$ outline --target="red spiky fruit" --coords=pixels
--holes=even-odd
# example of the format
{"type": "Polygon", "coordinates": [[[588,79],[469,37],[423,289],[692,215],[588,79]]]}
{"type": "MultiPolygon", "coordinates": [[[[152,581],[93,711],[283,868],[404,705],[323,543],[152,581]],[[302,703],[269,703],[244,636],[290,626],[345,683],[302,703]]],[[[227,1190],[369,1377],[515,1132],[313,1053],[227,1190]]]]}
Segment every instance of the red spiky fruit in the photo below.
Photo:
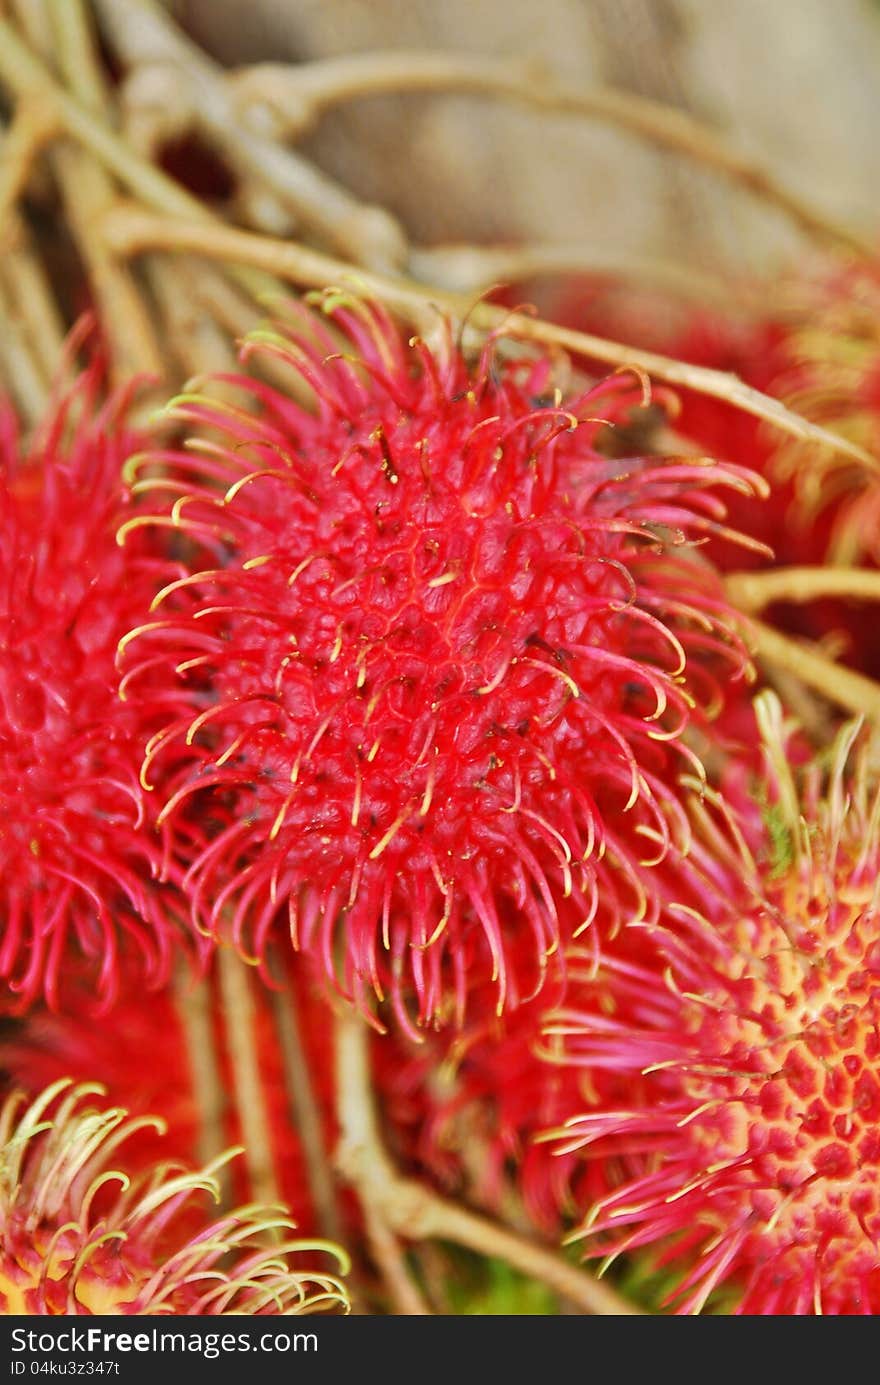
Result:
{"type": "Polygon", "coordinates": [[[10,1095],[0,1112],[0,1299],[3,1313],[17,1315],[223,1315],[227,1314],[278,1315],[331,1311],[347,1307],[346,1291],[336,1275],[316,1267],[325,1252],[346,1272],[346,1256],[333,1245],[290,1240],[293,1225],[278,1208],[250,1206],[192,1228],[189,1207],[203,1195],[217,1202],[220,1193],[214,1175],[221,1160],[200,1172],[188,1173],[175,1164],[158,1165],[147,1175],[132,1181],[115,1165],[119,1147],[140,1125],[119,1108],[102,1109],[90,1101],[101,1089],[60,1080],[27,1105],[21,1093],[10,1095]]]}
{"type": "MultiPolygon", "coordinates": [[[[748,384],[784,402],[792,410],[876,456],[880,442],[880,274],[875,261],[827,256],[793,266],[745,317],[718,307],[700,307],[682,323],[681,315],[656,316],[657,327],[667,329],[653,345],[671,356],[740,376],[748,384]]],[[[731,496],[730,525],[767,546],[765,550],[709,540],[710,559],[722,570],[859,564],[874,568],[880,560],[880,492],[874,468],[849,456],[785,435],[727,403],[691,390],[682,390],[675,426],[688,440],[720,459],[748,463],[771,483],[766,503],[758,507],[731,496]]],[[[876,677],[880,674],[872,602],[826,597],[808,601],[776,600],[765,610],[766,619],[789,633],[832,642],[843,661],[876,677]]],[[[586,326],[607,331],[608,324],[587,316],[586,326]]]]}
{"type": "Polygon", "coordinates": [[[0,971],[3,1009],[23,1010],[41,994],[57,1006],[67,962],[89,967],[94,992],[106,1002],[114,995],[120,937],[141,955],[145,977],[156,983],[167,973],[176,924],[171,919],[169,893],[154,882],[163,870],[160,838],[146,822],[145,796],[138,779],[143,742],[152,728],[142,707],[127,706],[119,700],[115,656],[118,639],[149,608],[157,580],[143,541],[124,551],[115,542],[116,529],[132,508],[119,472],[135,440],[125,421],[126,400],[120,396],[102,404],[102,371],[96,361],[51,411],[28,445],[21,445],[12,412],[4,410],[0,432],[0,731],[0,971]]]}
{"type": "MultiPolygon", "coordinates": [[[[336,335],[307,314],[285,336],[258,332],[245,350],[279,359],[312,389],[313,409],[256,380],[237,380],[248,396],[238,409],[185,395],[172,412],[198,427],[189,455],[154,453],[156,493],[169,504],[154,522],[178,528],[208,551],[208,565],[168,584],[156,604],[156,618],[122,642],[125,696],[138,701],[144,679],[164,681],[165,724],[149,746],[143,773],[185,858],[194,917],[209,932],[222,927],[258,957],[282,910],[297,944],[317,954],[349,995],[389,989],[398,1001],[414,988],[419,1021],[444,1014],[451,968],[460,1004],[470,953],[486,945],[493,959],[499,1008],[508,997],[509,927],[530,934],[533,985],[561,938],[587,925],[601,905],[617,924],[645,909],[642,859],[662,854],[674,828],[674,744],[693,711],[746,666],[717,580],[693,551],[724,520],[718,487],[750,488],[746,472],[692,459],[608,459],[593,448],[602,423],[633,397],[630,379],[619,376],[566,403],[547,401],[549,361],[509,361],[492,341],[473,369],[448,338],[436,351],[403,340],[378,307],[330,297],[326,304],[336,335]]],[[[149,485],[149,456],[130,468],[149,485]]]]}
{"type": "Polygon", "coordinates": [[[876,1314],[880,1309],[880,1047],[876,1017],[880,1000],[880,795],[865,751],[848,763],[856,728],[841,732],[827,768],[827,790],[816,764],[804,768],[800,796],[787,760],[778,702],[764,693],[759,704],[770,760],[762,829],[757,830],[755,805],[746,833],[705,818],[706,834],[688,862],[690,903],[669,911],[662,924],[624,931],[596,968],[584,968],[548,1029],[565,1043],[565,1061],[617,1082],[615,1100],[598,1098],[555,1136],[566,1156],[578,1150],[604,1168],[609,1188],[590,1210],[578,1235],[588,1238],[591,1254],[617,1255],[651,1246],[678,1277],[671,1301],[678,1313],[701,1312],[716,1290],[727,1289],[739,1314],[876,1314]]]}

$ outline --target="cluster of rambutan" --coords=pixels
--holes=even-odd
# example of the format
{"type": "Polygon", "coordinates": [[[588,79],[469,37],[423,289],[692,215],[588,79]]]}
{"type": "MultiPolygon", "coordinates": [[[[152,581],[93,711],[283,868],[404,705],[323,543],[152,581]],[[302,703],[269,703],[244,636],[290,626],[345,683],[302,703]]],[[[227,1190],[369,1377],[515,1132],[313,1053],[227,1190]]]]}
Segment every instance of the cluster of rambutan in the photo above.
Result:
{"type": "Polygon", "coordinates": [[[302,1313],[345,1307],[346,1291],[334,1272],[345,1254],[325,1242],[295,1241],[285,1209],[251,1202],[211,1222],[203,1205],[220,1197],[218,1174],[235,1150],[200,1169],[191,1093],[166,1081],[179,1055],[166,988],[174,965],[205,959],[205,944],[189,926],[180,870],[139,778],[145,739],[162,724],[161,702],[128,706],[119,695],[116,646],[133,622],[141,620],[169,570],[169,551],[145,532],[124,552],[115,538],[133,505],[121,477],[122,464],[140,440],[126,423],[129,397],[105,394],[103,365],[96,355],[67,393],[61,392],[39,432],[23,444],[12,411],[3,412],[0,466],[0,547],[2,551],[0,788],[3,821],[0,836],[2,1011],[29,1021],[13,1033],[4,1063],[11,1091],[2,1112],[0,1300],[6,1313],[302,1313]],[[36,1074],[42,1029],[63,1031],[56,1067],[36,1074]],[[100,1093],[113,1083],[115,1063],[121,1103],[105,1108],[100,1093]],[[132,995],[145,1000],[140,1015],[132,995]],[[23,1090],[34,1099],[23,1109],[23,1090]]]}
{"type": "Polygon", "coordinates": [[[54,1181],[59,1158],[79,1170],[82,1142],[124,1118],[79,1106],[55,1080],[101,1081],[118,1107],[165,1116],[172,1153],[198,1161],[197,1079],[167,984],[182,957],[208,972],[217,947],[252,960],[261,983],[256,1032],[278,1181],[299,1222],[316,1220],[267,1019],[295,953],[328,998],[294,979],[325,1143],[332,1145],[331,1001],[355,1006],[377,1026],[373,1074],[391,1142],[401,1160],[501,1213],[510,1199],[549,1235],[575,1234],[608,1260],[652,1249],[673,1274],[675,1311],[715,1309],[724,1290],[738,1312],[875,1312],[880,1308],[875,979],[880,809],[872,750],[848,727],[822,759],[804,749],[769,692],[752,707],[743,623],[728,601],[722,574],[741,521],[746,551],[767,541],[753,517],[767,488],[749,446],[732,459],[721,436],[704,455],[620,455],[612,435],[646,404],[642,380],[626,371],[562,394],[552,364],[493,337],[473,360],[442,323],[433,343],[406,338],[378,305],[333,292],[245,343],[256,370],[171,401],[169,444],[127,433],[122,401],[99,407],[99,371],[87,372],[24,451],[7,425],[2,484],[0,864],[4,1009],[30,1018],[3,1048],[3,1064],[19,1086],[44,1093],[9,1134],[26,1152],[2,1206],[0,1287],[10,1311],[309,1312],[344,1300],[335,1276],[294,1268],[292,1247],[261,1243],[260,1214],[228,1215],[209,1233],[164,1212],[213,1176],[169,1175],[148,1132],[131,1133],[137,1192],[110,1199],[102,1160],[85,1162],[63,1197],[54,1181]],[[244,1257],[215,1290],[206,1288],[215,1260],[235,1247],[244,1257]],[[267,356],[289,374],[286,392],[258,372],[267,356]],[[696,752],[708,742],[718,753],[711,783],[696,752]],[[730,757],[732,726],[752,740],[730,757]],[[126,1248],[105,1267],[108,1236],[126,1248]]]}

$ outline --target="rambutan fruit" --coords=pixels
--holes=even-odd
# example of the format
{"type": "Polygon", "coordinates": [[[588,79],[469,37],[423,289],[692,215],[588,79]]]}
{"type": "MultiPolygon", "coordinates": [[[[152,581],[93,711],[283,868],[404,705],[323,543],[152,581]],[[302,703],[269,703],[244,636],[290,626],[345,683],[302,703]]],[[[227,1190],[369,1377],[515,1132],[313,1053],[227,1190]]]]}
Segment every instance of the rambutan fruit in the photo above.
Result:
{"type": "MultiPolygon", "coordinates": [[[[701,306],[654,343],[668,355],[739,376],[748,384],[784,402],[792,410],[876,457],[880,454],[880,274],[874,260],[824,257],[793,267],[775,283],[758,311],[744,316],[701,306]]],[[[770,489],[765,503],[756,507],[737,494],[730,496],[729,525],[758,542],[749,548],[710,538],[706,554],[721,571],[780,567],[877,566],[880,560],[880,489],[875,470],[844,455],[779,433],[729,403],[683,388],[674,427],[687,441],[724,461],[746,462],[766,479],[770,489]]],[[[828,642],[844,662],[877,677],[880,669],[871,601],[814,594],[810,601],[777,599],[766,607],[766,620],[790,634],[828,642]]],[[[609,326],[588,317],[585,325],[607,331],[609,326]]]]}
{"type": "Polygon", "coordinates": [[[758,702],[769,764],[764,789],[757,792],[749,818],[715,817],[706,798],[691,854],[683,864],[683,904],[667,910],[660,924],[625,929],[596,963],[572,961],[566,1005],[547,1023],[564,1061],[617,1085],[610,1100],[601,1095],[551,1137],[567,1157],[577,1150],[601,1169],[608,1184],[575,1235],[587,1239],[591,1254],[609,1257],[650,1247],[677,1282],[669,1301],[679,1313],[700,1313],[723,1289],[741,1314],[873,1314],[880,1311],[880,1048],[876,1014],[880,997],[880,792],[870,766],[870,746],[853,751],[857,725],[843,728],[826,762],[790,770],[779,703],[767,692],[758,702]]]}
{"type": "MultiPolygon", "coordinates": [[[[329,328],[302,309],[286,333],[255,333],[244,355],[268,353],[298,373],[314,395],[311,409],[256,379],[238,379],[247,401],[239,408],[188,395],[175,402],[172,415],[197,426],[187,455],[161,451],[131,460],[129,474],[168,505],[151,522],[178,529],[207,552],[209,565],[169,582],[155,602],[155,618],[123,639],[120,658],[127,701],[155,698],[166,719],[147,749],[142,777],[159,800],[158,817],[185,863],[194,919],[209,934],[221,928],[256,958],[284,911],[296,945],[310,951],[366,1009],[369,991],[415,994],[419,1022],[445,1016],[452,993],[461,1007],[468,956],[483,947],[491,953],[499,1009],[511,995],[509,927],[531,936],[531,987],[539,987],[547,956],[603,910],[617,924],[646,911],[645,860],[661,854],[677,831],[674,777],[687,756],[681,731],[747,665],[717,579],[693,550],[724,525],[719,488],[752,489],[748,472],[698,459],[610,459],[592,446],[600,428],[642,390],[624,373],[562,404],[546,360],[509,360],[492,340],[472,367],[448,335],[437,349],[404,339],[376,305],[328,295],[329,328]]],[[[150,520],[138,515],[121,533],[122,541],[150,520]]]]}
{"type": "MultiPolygon", "coordinates": [[[[744,330],[707,316],[671,345],[674,354],[735,373],[809,419],[877,456],[880,443],[880,278],[873,264],[829,261],[784,278],[768,317],[744,330]]],[[[770,492],[765,506],[750,508],[731,498],[730,523],[773,548],[772,560],[758,551],[710,541],[709,554],[720,569],[850,566],[857,563],[874,569],[880,561],[880,484],[871,468],[776,434],[729,407],[684,391],[679,426],[696,445],[734,462],[744,457],[769,481],[770,492]]],[[[791,634],[830,642],[842,661],[876,677],[880,671],[872,602],[818,595],[809,601],[776,600],[766,608],[766,619],[791,634]]]]}
{"type": "Polygon", "coordinates": [[[346,1255],[328,1243],[291,1240],[292,1224],[281,1209],[251,1205],[201,1224],[194,1233],[188,1219],[189,1205],[202,1194],[217,1201],[216,1164],[197,1173],[185,1172],[176,1164],[158,1165],[147,1175],[132,1180],[115,1166],[118,1149],[140,1124],[118,1108],[99,1109],[90,1101],[101,1089],[60,1080],[28,1104],[20,1092],[9,1097],[0,1112],[0,1299],[4,1313],[22,1315],[188,1315],[282,1315],[346,1309],[347,1294],[337,1275],[304,1266],[301,1257],[328,1255],[346,1273],[346,1255]]]}
{"type": "Polygon", "coordinates": [[[113,997],[121,939],[142,958],[144,976],[155,984],[166,974],[177,929],[169,889],[157,885],[164,868],[159,835],[146,821],[145,796],[138,779],[143,744],[152,729],[141,705],[128,706],[119,699],[115,655],[118,638],[146,611],[157,588],[157,574],[145,539],[122,551],[115,541],[116,530],[132,506],[119,474],[135,438],[125,421],[127,400],[120,396],[102,403],[102,370],[97,360],[54,406],[35,436],[23,447],[11,411],[4,411],[0,433],[0,773],[0,975],[6,982],[0,1002],[4,1010],[23,1010],[40,995],[56,1007],[67,962],[89,966],[94,992],[104,1001],[113,997]]]}

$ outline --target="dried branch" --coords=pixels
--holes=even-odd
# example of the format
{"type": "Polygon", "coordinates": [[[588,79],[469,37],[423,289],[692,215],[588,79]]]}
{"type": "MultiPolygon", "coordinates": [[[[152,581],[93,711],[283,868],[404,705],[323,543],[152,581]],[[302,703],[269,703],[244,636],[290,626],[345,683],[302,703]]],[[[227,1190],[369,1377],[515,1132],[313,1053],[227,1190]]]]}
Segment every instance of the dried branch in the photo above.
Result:
{"type": "Polygon", "coordinates": [[[270,140],[241,120],[221,69],[178,30],[164,11],[151,0],[95,0],[102,26],[117,53],[132,67],[144,62],[171,67],[188,86],[198,122],[218,142],[236,170],[246,178],[257,179],[313,231],[333,247],[358,262],[387,270],[405,262],[407,242],[394,218],[382,208],[362,204],[349,191],[298,154],[270,140]]]}
{"type": "Polygon", "coordinates": [[[880,685],[872,679],[839,664],[808,643],[786,636],[760,621],[751,618],[742,632],[758,658],[770,665],[792,675],[836,705],[874,721],[880,720],[880,685]]]}
{"type": "Polygon", "coordinates": [[[764,572],[744,572],[728,574],[725,581],[730,598],[739,609],[749,612],[758,611],[776,601],[803,603],[829,597],[839,597],[855,600],[880,600],[880,571],[854,567],[818,566],[791,566],[764,572]]]}
{"type": "Polygon", "coordinates": [[[337,1099],[341,1135],[336,1164],[374,1216],[380,1217],[392,1234],[408,1240],[439,1239],[453,1242],[485,1256],[501,1259],[531,1278],[544,1283],[586,1313],[602,1315],[639,1315],[639,1309],[621,1299],[612,1289],[574,1266],[546,1247],[444,1199],[412,1179],[402,1177],[394,1167],[381,1142],[371,1090],[365,1023],[352,1011],[337,1016],[337,1099]]]}
{"type": "Polygon", "coordinates": [[[138,154],[151,159],[159,155],[164,142],[183,136],[197,123],[194,96],[189,85],[181,81],[179,70],[167,64],[142,60],[125,74],[119,86],[121,127],[138,154]]]}
{"type": "Polygon", "coordinates": [[[59,132],[59,123],[53,112],[37,99],[26,96],[19,100],[4,138],[0,158],[0,228],[6,231],[16,204],[23,195],[37,157],[59,132]]]}
{"type": "MultiPolygon", "coordinates": [[[[111,347],[111,369],[118,379],[140,374],[159,375],[162,371],[163,360],[150,315],[128,266],[117,261],[106,249],[94,226],[118,195],[116,187],[99,161],[82,149],[64,148],[57,151],[56,160],[72,231],[82,255],[111,347]]],[[[106,116],[107,93],[84,0],[49,0],[49,12],[60,70],[72,93],[86,105],[106,116]]]]}
{"type": "Polygon", "coordinates": [[[381,1216],[369,1205],[364,1205],[364,1214],[367,1236],[373,1256],[388,1290],[394,1310],[398,1315],[424,1316],[431,1315],[431,1311],[408,1270],[400,1243],[381,1216]]]}
{"type": "Polygon", "coordinates": [[[0,82],[19,99],[35,94],[48,111],[54,114],[66,133],[77,139],[96,154],[110,171],[116,174],[122,183],[143,198],[148,204],[168,213],[212,224],[213,218],[198,200],[161,171],[145,161],[137,159],[125,141],[118,137],[102,117],[66,92],[54,79],[51,73],[8,21],[0,17],[0,82]]]}
{"type": "Polygon", "coordinates": [[[729,310],[748,311],[751,307],[746,290],[707,273],[670,261],[630,255],[582,244],[533,243],[510,246],[491,246],[454,244],[412,249],[408,267],[417,280],[457,292],[481,293],[500,283],[518,282],[538,276],[579,274],[611,277],[624,283],[638,283],[704,304],[709,303],[729,310]]]}
{"type": "MultiPolygon", "coordinates": [[[[33,93],[55,115],[65,132],[89,149],[119,181],[148,205],[172,216],[178,216],[209,226],[216,224],[212,213],[197,199],[161,170],[139,156],[126,141],[117,134],[102,115],[77,100],[57,83],[51,73],[8,21],[0,17],[0,82],[18,99],[33,93]]],[[[277,292],[278,284],[268,275],[232,265],[229,272],[254,296],[277,292]]]]}
{"type": "Polygon", "coordinates": [[[187,376],[209,371],[228,372],[236,369],[236,355],[228,335],[203,308],[192,288],[194,268],[187,258],[172,259],[156,256],[148,259],[145,269],[147,278],[166,328],[165,338],[170,344],[187,376]]]}
{"type": "Polygon", "coordinates": [[[267,62],[239,72],[232,78],[239,101],[271,112],[275,118],[274,133],[300,134],[326,109],[341,102],[393,92],[461,92],[506,98],[553,112],[591,118],[613,125],[663,148],[677,152],[717,171],[777,208],[811,234],[873,256],[874,243],[837,222],[784,187],[770,171],[758,165],[693,116],[637,94],[606,87],[569,87],[534,63],[458,52],[396,50],[343,55],[294,66],[267,62]]]}
{"type": "Polygon", "coordinates": [[[251,265],[298,284],[313,287],[349,285],[356,291],[374,294],[406,318],[427,330],[437,311],[443,311],[485,333],[501,331],[509,337],[562,347],[571,353],[621,369],[633,369],[670,384],[713,397],[769,423],[792,436],[855,460],[868,470],[880,471],[880,461],[852,442],[806,420],[729,373],[709,369],[554,324],[442,290],[360,269],[294,242],[282,241],[219,225],[207,226],[155,215],[129,205],[117,207],[104,218],[101,229],[113,251],[123,256],[152,250],[184,251],[228,263],[251,265]]]}
{"type": "Polygon", "coordinates": [[[298,1135],[306,1167],[310,1190],[322,1236],[335,1241],[342,1240],[342,1230],[331,1167],[327,1158],[320,1111],[314,1091],[301,1033],[301,1019],[294,987],[291,983],[282,990],[269,992],[282,1059],[286,1086],[290,1099],[292,1123],[298,1135]]]}
{"type": "Polygon", "coordinates": [[[270,1124],[266,1110],[255,1031],[256,1017],[248,965],[228,946],[222,945],[217,948],[217,967],[227,1040],[232,1066],[236,1110],[239,1117],[252,1196],[255,1201],[276,1205],[281,1200],[272,1154],[273,1145],[270,1124]]]}
{"type": "MultiPolygon", "coordinates": [[[[163,362],[145,304],[140,297],[130,269],[110,255],[94,229],[102,214],[116,200],[117,192],[106,172],[84,149],[62,145],[52,150],[51,163],[60,186],[68,220],[88,275],[112,348],[112,370],[121,379],[140,373],[159,374],[163,362]]],[[[42,10],[33,2],[21,15],[33,41],[49,43],[58,56],[61,74],[84,105],[103,113],[106,98],[83,0],[50,0],[42,10]]],[[[56,131],[60,122],[54,104],[44,102],[39,92],[25,92],[19,97],[26,110],[40,107],[43,128],[56,131]]]]}
{"type": "Polygon", "coordinates": [[[19,413],[27,429],[34,427],[42,417],[48,404],[47,385],[35,355],[23,329],[12,309],[2,284],[0,284],[0,322],[3,328],[0,332],[0,379],[15,399],[19,413]]]}
{"type": "MultiPolygon", "coordinates": [[[[201,1164],[212,1163],[224,1150],[228,1143],[224,1135],[225,1093],[216,1058],[216,1045],[211,1019],[211,993],[209,980],[194,976],[187,965],[180,963],[175,971],[173,981],[173,996],[176,1013],[183,1031],[185,1056],[189,1068],[195,1106],[198,1116],[197,1158],[201,1164]]],[[[225,1204],[229,1199],[229,1170],[225,1164],[216,1171],[225,1204]]]]}
{"type": "Polygon", "coordinates": [[[12,215],[9,222],[9,242],[0,261],[0,280],[9,296],[9,308],[14,319],[20,323],[47,385],[56,379],[62,359],[65,329],[44,268],[33,249],[25,225],[17,215],[12,215]]]}

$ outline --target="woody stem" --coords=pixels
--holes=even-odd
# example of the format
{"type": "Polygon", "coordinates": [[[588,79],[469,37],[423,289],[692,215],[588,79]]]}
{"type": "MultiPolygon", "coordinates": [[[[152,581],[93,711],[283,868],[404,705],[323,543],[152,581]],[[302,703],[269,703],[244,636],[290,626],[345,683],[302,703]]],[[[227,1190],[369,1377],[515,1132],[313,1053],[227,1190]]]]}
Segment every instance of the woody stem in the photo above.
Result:
{"type": "Polygon", "coordinates": [[[567,1262],[551,1249],[442,1198],[425,1186],[398,1173],[383,1146],[371,1088],[366,1025],[358,1015],[350,1011],[337,1016],[336,1039],[337,1099],[341,1134],[336,1161],[342,1175],[351,1183],[373,1216],[380,1216],[391,1233],[407,1240],[439,1239],[449,1241],[488,1257],[500,1258],[528,1277],[543,1282],[585,1313],[603,1315],[637,1315],[640,1311],[620,1298],[612,1289],[567,1262]]]}

